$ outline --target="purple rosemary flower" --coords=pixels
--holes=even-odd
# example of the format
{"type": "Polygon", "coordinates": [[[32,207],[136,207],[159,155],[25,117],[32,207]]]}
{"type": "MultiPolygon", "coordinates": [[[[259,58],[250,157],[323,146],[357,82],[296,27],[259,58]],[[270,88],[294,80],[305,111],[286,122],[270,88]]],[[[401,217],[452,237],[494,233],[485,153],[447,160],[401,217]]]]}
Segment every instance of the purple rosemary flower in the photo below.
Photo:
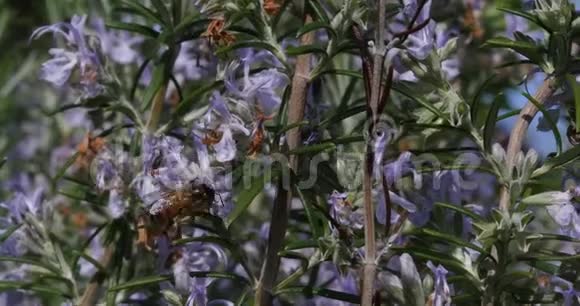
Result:
{"type": "Polygon", "coordinates": [[[199,172],[196,164],[191,164],[188,158],[183,154],[184,146],[180,140],[170,137],[162,137],[159,146],[162,155],[161,162],[156,170],[159,173],[158,176],[165,186],[177,188],[182,188],[185,183],[199,176],[199,172]]]}
{"type": "Polygon", "coordinates": [[[383,166],[384,171],[384,175],[390,187],[397,186],[399,183],[405,176],[412,175],[415,182],[419,178],[419,174],[415,170],[412,160],[412,153],[406,151],[401,153],[397,159],[383,166]]]}
{"type": "Polygon", "coordinates": [[[547,210],[549,214],[560,227],[561,232],[566,235],[575,238],[580,238],[580,218],[574,198],[580,196],[580,188],[576,187],[575,189],[564,192],[548,192],[543,194],[552,205],[548,206],[547,210]]]}
{"type": "Polygon", "coordinates": [[[360,210],[353,210],[353,206],[351,202],[347,200],[348,194],[346,193],[339,193],[338,191],[334,191],[329,197],[328,204],[329,202],[331,214],[336,221],[342,225],[354,229],[361,229],[363,226],[363,216],[360,210]]]}
{"type": "MultiPolygon", "coordinates": [[[[404,176],[412,174],[415,180],[418,175],[415,170],[411,160],[412,154],[409,152],[402,152],[397,159],[383,166],[383,174],[389,187],[389,198],[392,203],[403,208],[412,214],[417,211],[416,205],[395,192],[396,187],[399,185],[399,182],[404,176]]],[[[377,189],[373,191],[378,203],[375,213],[379,223],[386,224],[386,205],[384,192],[382,185],[377,187],[377,189]]],[[[391,224],[397,220],[398,216],[393,209],[391,212],[391,224]]],[[[377,162],[376,156],[374,161],[377,162]]]]}
{"type": "Polygon", "coordinates": [[[86,109],[82,108],[73,108],[63,113],[64,120],[68,129],[76,129],[78,128],[90,131],[95,129],[86,109]]]}
{"type": "MultiPolygon", "coordinates": [[[[432,19],[425,27],[409,35],[407,41],[407,49],[412,56],[420,60],[425,59],[435,46],[434,42],[436,23],[432,19]]],[[[415,24],[420,24],[427,21],[430,17],[431,0],[427,0],[417,19],[415,24]]],[[[419,6],[417,1],[412,1],[405,6],[403,13],[409,20],[413,16],[419,7],[419,6]]]]}
{"type": "Polygon", "coordinates": [[[217,62],[215,57],[213,57],[208,44],[206,40],[197,40],[195,41],[188,41],[181,43],[180,51],[175,61],[173,70],[176,79],[181,83],[185,82],[187,80],[198,80],[214,72],[217,62]]]}
{"type": "MultiPolygon", "coordinates": [[[[52,149],[50,153],[49,163],[49,173],[54,176],[62,167],[71,156],[77,152],[77,148],[70,143],[67,143],[52,149]]],[[[77,165],[73,165],[67,172],[69,171],[73,171],[75,166],[77,165]]]]}
{"type": "MultiPolygon", "coordinates": [[[[459,36],[459,29],[455,27],[448,27],[441,25],[437,25],[435,32],[435,44],[438,49],[444,48],[451,39],[459,36]]],[[[455,78],[459,75],[460,71],[460,62],[456,54],[452,54],[446,58],[442,58],[441,65],[441,69],[443,73],[446,80],[451,80],[455,78]]]]}
{"type": "Polygon", "coordinates": [[[216,134],[220,136],[218,141],[212,146],[216,153],[216,160],[220,162],[227,162],[232,160],[235,158],[237,151],[236,143],[233,137],[235,133],[241,133],[247,136],[250,135],[250,131],[245,127],[242,120],[237,116],[231,113],[224,99],[219,92],[214,91],[210,107],[207,112],[205,118],[205,127],[216,134]]]}
{"type": "Polygon", "coordinates": [[[130,186],[145,204],[151,205],[161,197],[160,193],[160,189],[159,185],[154,177],[148,174],[140,173],[134,179],[131,183],[130,186]],[[151,195],[155,195],[154,197],[151,195]]]}
{"type": "Polygon", "coordinates": [[[97,155],[95,159],[96,167],[96,171],[95,175],[96,185],[100,190],[108,190],[122,186],[122,181],[116,165],[111,155],[106,150],[102,153],[97,155]]]}
{"type": "Polygon", "coordinates": [[[274,68],[263,70],[250,76],[250,71],[251,63],[255,60],[250,56],[243,58],[243,78],[241,86],[237,80],[235,80],[235,75],[238,65],[233,65],[227,74],[225,84],[228,91],[231,95],[240,99],[246,103],[251,112],[257,107],[260,112],[267,116],[271,115],[279,106],[281,102],[280,96],[276,93],[276,89],[284,87],[288,82],[287,76],[274,68]]]}
{"type": "Polygon", "coordinates": [[[35,30],[31,36],[31,39],[36,39],[45,34],[51,32],[55,35],[59,35],[63,37],[68,45],[68,49],[58,48],[53,48],[48,51],[54,57],[42,65],[41,72],[41,79],[48,81],[56,86],[61,87],[69,80],[74,69],[78,67],[80,74],[80,79],[78,83],[85,98],[90,98],[98,95],[102,92],[103,88],[98,82],[99,76],[102,70],[98,55],[88,44],[85,38],[84,28],[86,20],[86,16],[80,16],[74,15],[69,23],[61,22],[51,25],[41,27],[35,30]]]}
{"type": "MultiPolygon", "coordinates": [[[[379,223],[385,225],[386,223],[387,210],[386,209],[386,202],[382,188],[379,190],[372,190],[378,204],[376,207],[375,214],[377,219],[379,223]]],[[[412,214],[416,213],[417,209],[416,205],[408,200],[392,191],[389,191],[389,198],[392,203],[403,208],[412,214]]],[[[397,222],[400,216],[396,212],[392,206],[390,223],[393,224],[397,222]]]]}
{"type": "Polygon", "coordinates": [[[556,276],[552,277],[552,279],[557,284],[554,288],[554,292],[558,293],[563,296],[563,301],[562,306],[570,306],[577,305],[580,301],[580,290],[575,289],[573,283],[556,276]]]}
{"type": "Polygon", "coordinates": [[[110,216],[116,219],[120,217],[124,214],[126,209],[129,205],[127,200],[119,189],[112,189],[109,194],[108,204],[107,206],[110,216]]]}
{"type": "MultiPolygon", "coordinates": [[[[380,224],[384,225],[386,224],[387,210],[384,194],[384,193],[380,191],[376,191],[375,194],[378,199],[374,202],[378,203],[376,207],[375,214],[375,215],[377,219],[380,224]]],[[[400,216],[399,215],[395,210],[391,210],[390,224],[394,224],[398,221],[400,216]]]]}
{"type": "Polygon", "coordinates": [[[203,137],[196,131],[200,130],[198,128],[193,130],[192,135],[194,148],[196,152],[197,156],[197,160],[202,171],[210,171],[211,167],[210,166],[210,156],[208,152],[207,146],[203,142],[203,137]]]}
{"type": "MultiPolygon", "coordinates": [[[[24,290],[9,290],[0,293],[0,305],[19,305],[34,306],[38,306],[42,305],[40,300],[36,297],[29,293],[24,290]]],[[[18,265],[20,266],[0,267],[0,279],[4,281],[24,281],[27,273],[27,267],[24,265],[18,265]]]]}
{"type": "Polygon", "coordinates": [[[222,249],[216,246],[199,243],[191,243],[179,249],[180,258],[173,264],[173,271],[175,282],[175,287],[177,291],[184,295],[188,295],[187,305],[206,305],[209,301],[206,293],[207,287],[211,284],[213,280],[209,278],[192,277],[188,274],[191,272],[202,272],[215,270],[218,266],[227,265],[227,259],[222,249]]]}
{"type": "Polygon", "coordinates": [[[11,217],[15,219],[18,222],[23,222],[23,217],[27,214],[31,214],[37,216],[41,216],[42,212],[42,208],[41,205],[44,199],[44,188],[38,187],[31,192],[27,194],[23,193],[16,193],[13,200],[7,205],[11,206],[8,208],[11,213],[11,217]]]}
{"type": "Polygon", "coordinates": [[[421,177],[421,180],[415,180],[417,190],[411,192],[407,195],[407,199],[413,203],[416,203],[417,211],[409,216],[410,221],[417,226],[423,226],[429,221],[434,202],[440,202],[454,204],[461,204],[461,200],[460,188],[456,185],[451,172],[449,171],[436,171],[431,175],[425,175],[421,177]]]}
{"type": "MultiPolygon", "coordinates": [[[[247,48],[243,48],[238,50],[239,57],[244,64],[251,65],[257,63],[263,64],[269,67],[273,67],[282,68],[283,66],[281,62],[270,52],[262,49],[247,48]]],[[[282,42],[283,48],[286,43],[286,39],[282,42]]]]}
{"type": "Polygon", "coordinates": [[[165,187],[175,189],[182,188],[192,180],[198,177],[200,173],[199,169],[186,158],[183,154],[184,145],[177,139],[170,137],[155,137],[151,135],[144,135],[143,140],[142,153],[143,171],[141,175],[154,178],[153,183],[165,187]]]}
{"type": "MultiPolygon", "coordinates": [[[[18,230],[13,233],[5,240],[0,245],[0,255],[5,256],[19,256],[23,255],[26,251],[26,247],[22,240],[23,231],[18,230]]],[[[2,217],[4,218],[0,218],[0,226],[2,227],[0,230],[0,235],[2,235],[13,226],[18,226],[14,223],[8,218],[2,217]]],[[[0,203],[0,208],[4,207],[5,203],[0,203]]]]}
{"type": "MultiPolygon", "coordinates": [[[[433,52],[444,47],[450,39],[457,36],[460,32],[455,28],[451,28],[441,24],[437,24],[434,20],[430,20],[431,1],[429,0],[424,5],[414,25],[426,22],[428,24],[418,31],[409,35],[405,44],[407,53],[412,57],[420,61],[424,61],[433,52]]],[[[393,63],[396,72],[394,76],[395,80],[400,80],[412,82],[417,82],[418,80],[414,73],[402,63],[400,51],[402,50],[394,49],[387,54],[387,59],[393,63]]],[[[390,25],[392,31],[397,32],[405,31],[407,25],[414,15],[419,6],[416,0],[406,1],[406,5],[401,14],[398,15],[395,22],[390,25]]],[[[447,54],[445,58],[441,58],[441,71],[445,79],[450,80],[456,78],[459,74],[459,67],[460,63],[456,56],[447,54]]]]}
{"type": "Polygon", "coordinates": [[[41,75],[41,79],[45,80],[59,87],[64,85],[68,80],[73,70],[76,66],[78,62],[78,55],[72,52],[69,52],[63,49],[50,49],[49,53],[53,58],[42,65],[41,75]]]}
{"type": "MultiPolygon", "coordinates": [[[[102,257],[104,253],[104,249],[103,246],[99,240],[99,236],[92,239],[89,245],[89,255],[93,258],[97,259],[102,257]]],[[[93,264],[81,257],[79,260],[79,274],[86,277],[90,277],[96,272],[97,268],[93,264]]]]}
{"type": "MultiPolygon", "coordinates": [[[[0,218],[0,234],[4,233],[12,227],[22,225],[27,214],[36,217],[43,217],[44,213],[42,205],[44,198],[44,188],[40,187],[36,187],[32,192],[28,193],[18,192],[8,201],[4,203],[0,203],[0,210],[5,212],[0,218]]],[[[14,231],[7,239],[0,244],[0,254],[15,256],[21,256],[27,251],[25,241],[27,236],[25,227],[21,226],[14,231]]]]}
{"type": "Polygon", "coordinates": [[[45,122],[41,121],[40,122],[24,121],[18,126],[19,132],[23,133],[23,137],[16,144],[15,148],[9,151],[9,159],[27,160],[31,159],[44,149],[49,148],[50,131],[45,122]]]}
{"type": "Polygon", "coordinates": [[[39,299],[36,297],[21,291],[9,291],[0,293],[0,305],[15,305],[38,306],[42,305],[39,299]]]}
{"type": "Polygon", "coordinates": [[[162,157],[160,166],[157,170],[159,180],[164,186],[172,188],[181,188],[186,184],[194,180],[198,180],[201,183],[211,184],[213,181],[213,172],[211,168],[203,168],[199,166],[199,164],[186,157],[183,151],[185,146],[177,139],[169,137],[163,137],[159,146],[162,153],[162,157]]]}
{"type": "MultiPolygon", "coordinates": [[[[317,284],[322,285],[329,289],[355,295],[359,294],[358,284],[359,280],[356,273],[350,270],[346,271],[346,273],[341,273],[334,263],[330,262],[322,262],[320,266],[317,279],[317,284]]],[[[349,306],[354,304],[346,302],[341,302],[336,300],[332,300],[322,297],[316,297],[309,300],[309,303],[304,303],[305,305],[314,306],[332,305],[349,306]]]]}
{"type": "Polygon", "coordinates": [[[156,260],[156,269],[159,274],[168,272],[168,266],[167,264],[173,251],[172,247],[171,242],[167,236],[168,235],[160,235],[156,240],[157,252],[158,252],[156,260]]]}
{"type": "Polygon", "coordinates": [[[432,302],[432,306],[447,306],[451,305],[451,297],[450,290],[449,286],[447,282],[447,277],[448,271],[441,265],[435,266],[430,260],[427,265],[434,275],[435,281],[434,287],[434,291],[429,298],[432,302]]]}
{"type": "Polygon", "coordinates": [[[543,31],[539,30],[529,30],[529,26],[528,22],[525,18],[511,14],[505,14],[505,19],[506,27],[505,32],[506,36],[513,39],[515,32],[520,32],[529,36],[536,41],[541,41],[544,39],[544,35],[543,31]]]}
{"type": "Polygon", "coordinates": [[[215,171],[210,166],[210,158],[204,145],[194,129],[193,138],[198,162],[192,161],[184,151],[186,146],[179,140],[169,136],[161,137],[146,136],[143,140],[143,171],[137,175],[131,184],[151,213],[156,214],[168,204],[161,196],[165,192],[188,188],[193,181],[196,185],[206,184],[215,191],[215,204],[210,207],[212,214],[222,217],[227,216],[233,207],[231,192],[232,187],[231,176],[223,171],[215,171]]]}
{"type": "Polygon", "coordinates": [[[136,49],[145,39],[141,36],[132,34],[128,31],[114,30],[110,30],[106,29],[104,21],[102,18],[96,18],[93,22],[95,29],[99,35],[101,46],[101,50],[110,58],[117,63],[126,65],[136,63],[140,61],[141,57],[140,53],[136,49]]]}
{"type": "Polygon", "coordinates": [[[394,72],[393,79],[398,81],[417,82],[418,80],[413,73],[408,67],[404,65],[401,59],[401,53],[400,55],[401,50],[394,48],[389,50],[387,54],[387,60],[392,63],[394,68],[394,72]]]}
{"type": "Polygon", "coordinates": [[[154,136],[149,134],[144,134],[142,138],[141,155],[143,167],[143,172],[150,173],[153,169],[157,161],[161,156],[162,152],[159,146],[160,138],[154,136]]]}
{"type": "Polygon", "coordinates": [[[127,198],[124,192],[127,183],[125,177],[129,175],[133,171],[129,163],[130,159],[126,152],[122,151],[113,151],[107,148],[105,148],[98,153],[93,162],[95,166],[91,169],[95,171],[95,182],[100,191],[109,191],[107,208],[111,217],[118,218],[122,216],[129,205],[127,198]]]}
{"type": "MultiPolygon", "coordinates": [[[[0,183],[3,189],[8,190],[12,192],[24,192],[34,187],[34,183],[33,178],[29,173],[23,172],[19,172],[14,175],[8,179],[0,183]]],[[[35,180],[38,177],[34,177],[35,180]]]]}

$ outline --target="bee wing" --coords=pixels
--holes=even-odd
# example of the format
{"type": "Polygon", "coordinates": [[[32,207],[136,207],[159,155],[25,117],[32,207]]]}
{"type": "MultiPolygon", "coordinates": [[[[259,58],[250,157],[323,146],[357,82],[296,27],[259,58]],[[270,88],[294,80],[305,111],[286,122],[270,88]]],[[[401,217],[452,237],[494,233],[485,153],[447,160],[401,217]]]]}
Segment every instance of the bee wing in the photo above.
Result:
{"type": "Polygon", "coordinates": [[[155,191],[145,195],[142,198],[143,203],[149,208],[149,214],[155,215],[159,214],[162,210],[168,206],[168,192],[159,191],[155,191]]]}
{"type": "Polygon", "coordinates": [[[142,203],[143,202],[146,206],[150,206],[161,199],[162,199],[163,195],[164,192],[160,191],[154,191],[141,196],[142,203]]]}
{"type": "Polygon", "coordinates": [[[164,198],[161,198],[161,199],[157,201],[150,207],[149,212],[152,215],[157,215],[168,207],[169,207],[171,202],[164,198]]]}

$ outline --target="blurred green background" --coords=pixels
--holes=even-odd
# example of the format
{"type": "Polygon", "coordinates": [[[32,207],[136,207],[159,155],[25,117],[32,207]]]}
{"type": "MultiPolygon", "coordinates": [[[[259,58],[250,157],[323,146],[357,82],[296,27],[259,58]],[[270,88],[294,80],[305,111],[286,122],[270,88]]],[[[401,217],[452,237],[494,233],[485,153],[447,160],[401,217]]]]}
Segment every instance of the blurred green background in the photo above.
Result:
{"type": "Polygon", "coordinates": [[[52,38],[48,36],[30,42],[30,34],[40,26],[67,20],[74,14],[100,15],[111,8],[111,1],[75,0],[47,0],[43,1],[33,0],[20,1],[16,0],[0,0],[0,158],[8,160],[0,172],[0,180],[3,192],[10,191],[10,179],[14,179],[15,174],[28,173],[39,174],[37,173],[51,174],[51,164],[57,164],[54,148],[61,148],[60,155],[66,155],[63,145],[72,150],[73,145],[63,143],[72,132],[66,122],[70,120],[67,114],[50,115],[59,107],[74,100],[38,79],[40,65],[49,57],[48,50],[54,46],[52,38]]]}

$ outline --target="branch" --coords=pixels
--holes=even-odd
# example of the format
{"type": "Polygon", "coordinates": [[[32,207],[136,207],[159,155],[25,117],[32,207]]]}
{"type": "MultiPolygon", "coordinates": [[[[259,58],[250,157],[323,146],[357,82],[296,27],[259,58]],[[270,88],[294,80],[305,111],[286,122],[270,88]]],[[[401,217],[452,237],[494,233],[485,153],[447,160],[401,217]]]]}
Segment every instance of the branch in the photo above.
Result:
{"type": "Polygon", "coordinates": [[[386,82],[382,82],[381,85],[381,93],[380,102],[378,110],[378,112],[380,115],[383,111],[388,101],[390,94],[392,86],[394,74],[394,65],[390,65],[387,72],[386,82]]]}
{"type": "MultiPolygon", "coordinates": [[[[289,210],[292,199],[291,187],[286,191],[281,179],[278,186],[278,194],[273,209],[265,261],[261,273],[260,280],[256,289],[255,304],[264,306],[268,305],[272,305],[272,293],[278,272],[280,259],[278,253],[282,249],[287,228],[289,210]]],[[[288,112],[288,126],[303,121],[309,81],[311,54],[298,55],[292,81],[288,112]]],[[[301,141],[301,134],[299,126],[291,129],[287,133],[287,138],[288,148],[290,151],[298,147],[301,141]]],[[[303,46],[312,44],[314,39],[314,32],[310,32],[301,36],[300,45],[303,46]]],[[[290,167],[293,172],[296,172],[298,167],[298,155],[291,155],[289,159],[290,167]]],[[[312,22],[311,16],[306,13],[304,24],[308,24],[312,22]]]]}
{"type": "MultiPolygon", "coordinates": [[[[364,219],[365,225],[364,229],[365,239],[365,257],[363,266],[362,283],[361,305],[366,306],[372,305],[373,297],[375,292],[374,287],[376,271],[376,249],[374,207],[372,200],[373,170],[374,156],[372,140],[367,142],[363,182],[364,204],[364,219]]],[[[375,127],[378,122],[381,99],[381,87],[383,71],[384,57],[386,53],[385,46],[385,35],[386,29],[385,20],[386,0],[379,0],[378,7],[378,25],[375,42],[376,43],[372,63],[373,66],[371,82],[370,99],[367,95],[367,120],[370,120],[369,133],[369,138],[372,139],[375,127]]]]}
{"type": "Polygon", "coordinates": [[[374,211],[372,200],[373,151],[371,146],[367,144],[367,152],[365,162],[363,183],[364,203],[364,220],[365,224],[364,228],[365,238],[365,257],[363,265],[362,284],[361,305],[371,306],[374,293],[374,283],[376,271],[376,247],[375,234],[374,211]]]}
{"type": "Polygon", "coordinates": [[[255,305],[265,306],[272,305],[272,292],[275,287],[275,283],[279,267],[280,259],[278,253],[282,250],[284,243],[284,238],[287,230],[289,203],[292,198],[292,193],[284,187],[281,178],[277,186],[278,192],[274,205],[272,213],[272,219],[270,225],[267,249],[266,252],[266,258],[262,267],[260,279],[257,285],[255,299],[255,305]]]}
{"type": "MultiPolygon", "coordinates": [[[[91,279],[82,296],[79,304],[77,305],[84,306],[89,306],[96,305],[96,303],[100,286],[105,279],[107,275],[101,271],[97,270],[91,279]]],[[[108,270],[111,263],[114,252],[114,245],[110,244],[106,249],[100,261],[101,265],[107,270],[108,270]]]]}
{"type": "MultiPolygon", "coordinates": [[[[520,112],[518,119],[511,132],[507,149],[506,164],[509,170],[510,177],[507,179],[511,179],[511,174],[513,170],[516,155],[521,151],[522,143],[528,129],[530,123],[537,113],[538,109],[532,102],[528,102],[524,108],[520,112]]],[[[556,89],[556,79],[551,77],[546,79],[536,93],[534,98],[540,105],[544,104],[549,97],[552,96],[556,89]]],[[[499,208],[504,211],[508,211],[511,200],[509,181],[505,183],[509,185],[503,185],[501,190],[499,208]]]]}
{"type": "Polygon", "coordinates": [[[372,74],[372,59],[368,51],[367,45],[359,25],[355,24],[352,27],[353,35],[359,47],[360,54],[362,61],[364,81],[365,91],[366,97],[370,96],[371,86],[371,82],[370,77],[372,74]]]}

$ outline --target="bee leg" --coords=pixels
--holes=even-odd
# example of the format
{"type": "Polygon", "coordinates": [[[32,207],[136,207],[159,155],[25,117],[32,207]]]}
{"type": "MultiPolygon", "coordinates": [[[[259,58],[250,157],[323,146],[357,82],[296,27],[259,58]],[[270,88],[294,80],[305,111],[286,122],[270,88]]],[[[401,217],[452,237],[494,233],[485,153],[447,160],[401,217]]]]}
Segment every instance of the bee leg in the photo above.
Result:
{"type": "Polygon", "coordinates": [[[152,237],[153,238],[147,225],[147,218],[144,216],[140,216],[139,218],[138,216],[137,227],[138,236],[137,239],[137,245],[143,247],[149,251],[152,251],[153,241],[152,237]]]}

